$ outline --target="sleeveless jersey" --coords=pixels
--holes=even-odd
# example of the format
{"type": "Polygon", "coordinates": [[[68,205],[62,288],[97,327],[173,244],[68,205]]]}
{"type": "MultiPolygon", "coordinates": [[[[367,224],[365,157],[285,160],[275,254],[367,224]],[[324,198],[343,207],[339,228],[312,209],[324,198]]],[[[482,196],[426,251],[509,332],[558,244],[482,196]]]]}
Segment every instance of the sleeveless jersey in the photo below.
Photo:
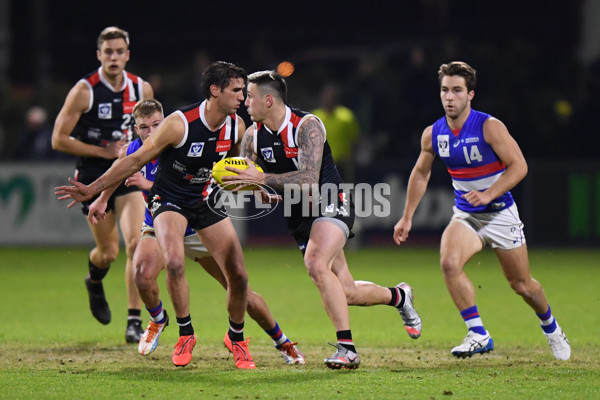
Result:
{"type": "MultiPolygon", "coordinates": [[[[254,151],[264,162],[264,172],[269,173],[285,173],[299,170],[298,155],[298,130],[307,117],[315,115],[286,106],[286,114],[283,123],[277,132],[273,132],[261,123],[254,123],[254,151]]],[[[319,180],[320,189],[325,184],[340,185],[343,181],[335,165],[329,145],[325,137],[319,180]]],[[[302,211],[302,202],[290,205],[291,216],[286,218],[289,226],[292,230],[304,221],[302,211]]]]}
{"type": "Polygon", "coordinates": [[[451,177],[455,193],[455,205],[460,210],[471,213],[483,213],[500,211],[511,206],[514,202],[512,194],[508,191],[492,201],[488,205],[475,207],[460,196],[473,190],[484,191],[494,184],[505,171],[506,166],[497,156],[490,145],[485,141],[483,133],[483,124],[491,115],[472,110],[465,123],[458,134],[454,134],[448,125],[445,116],[434,123],[432,131],[432,145],[434,150],[445,164],[451,177]]]}
{"type": "Polygon", "coordinates": [[[227,153],[238,140],[238,116],[234,114],[227,116],[223,124],[215,131],[210,130],[204,116],[206,100],[174,112],[183,119],[185,126],[185,135],[181,142],[175,146],[167,148],[159,157],[159,163],[152,194],[157,194],[173,202],[179,206],[194,207],[203,202],[214,189],[214,184],[211,184],[211,172],[213,164],[226,157],[227,153]]]}
{"type": "MultiPolygon", "coordinates": [[[[154,182],[158,166],[158,158],[146,164],[140,171],[144,177],[150,181],[154,182]]],[[[150,227],[153,227],[153,218],[151,213],[148,207],[149,201],[151,195],[150,191],[142,190],[146,206],[144,224],[150,227]]],[[[143,144],[140,138],[138,138],[130,143],[127,148],[127,155],[131,154],[138,150],[143,144]]],[[[188,225],[185,235],[186,236],[193,234],[196,232],[188,225]]]]}
{"type": "MultiPolygon", "coordinates": [[[[273,132],[261,123],[254,123],[254,151],[264,162],[265,172],[270,173],[284,173],[298,170],[299,166],[298,161],[298,150],[297,137],[299,128],[308,116],[315,116],[306,112],[286,106],[286,113],[284,121],[282,125],[277,132],[273,132]]],[[[325,138],[323,154],[319,178],[319,186],[328,183],[339,184],[343,182],[341,177],[334,163],[330,146],[325,138]]]]}
{"type": "MultiPolygon", "coordinates": [[[[120,91],[114,91],[112,87],[101,73],[101,67],[98,70],[89,74],[79,81],[86,84],[90,90],[90,99],[88,107],[81,116],[71,136],[85,143],[105,147],[112,142],[120,140],[126,140],[131,141],[132,137],[133,118],[131,114],[134,106],[138,100],[143,99],[143,92],[142,79],[123,70],[124,80],[123,86],[120,91]]],[[[95,173],[99,176],[111,166],[114,160],[109,160],[101,158],[78,156],[76,164],[77,170],[86,170],[86,172],[95,173]]]]}

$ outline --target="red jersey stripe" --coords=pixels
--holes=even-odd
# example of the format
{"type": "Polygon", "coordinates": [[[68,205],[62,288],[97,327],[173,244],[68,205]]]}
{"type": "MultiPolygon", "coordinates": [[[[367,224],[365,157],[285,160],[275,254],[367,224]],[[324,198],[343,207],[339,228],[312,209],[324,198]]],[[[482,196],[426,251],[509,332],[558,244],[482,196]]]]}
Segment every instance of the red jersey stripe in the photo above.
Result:
{"type": "Polygon", "coordinates": [[[199,106],[195,108],[190,110],[184,113],[184,115],[189,124],[190,123],[200,118],[199,106]]]}
{"type": "Polygon", "coordinates": [[[138,83],[138,81],[139,77],[129,72],[126,72],[128,78],[133,81],[133,82],[138,83]]]}
{"type": "Polygon", "coordinates": [[[219,141],[221,141],[225,140],[226,132],[227,134],[227,129],[228,125],[225,123],[221,128],[219,134],[219,141]]]}
{"type": "Polygon", "coordinates": [[[98,72],[96,72],[96,73],[89,77],[87,80],[90,84],[92,87],[99,83],[100,81],[100,77],[98,72]]]}
{"type": "Polygon", "coordinates": [[[302,118],[299,116],[293,113],[292,114],[290,118],[290,121],[294,127],[297,127],[302,118]]]}
{"type": "Polygon", "coordinates": [[[461,179],[467,179],[478,178],[484,176],[490,175],[503,170],[507,166],[501,161],[496,161],[496,162],[481,166],[477,167],[466,168],[460,169],[447,169],[450,174],[452,178],[461,179]]]}
{"type": "Polygon", "coordinates": [[[288,127],[286,126],[279,134],[281,139],[284,144],[284,147],[289,147],[288,137],[287,130],[288,132],[288,127]]]}

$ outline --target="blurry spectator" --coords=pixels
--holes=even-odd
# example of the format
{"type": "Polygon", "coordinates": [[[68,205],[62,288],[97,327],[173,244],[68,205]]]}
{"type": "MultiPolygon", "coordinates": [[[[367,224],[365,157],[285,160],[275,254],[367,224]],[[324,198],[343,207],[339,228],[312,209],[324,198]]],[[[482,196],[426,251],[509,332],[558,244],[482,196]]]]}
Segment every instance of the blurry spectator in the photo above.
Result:
{"type": "Polygon", "coordinates": [[[27,111],[25,120],[26,126],[24,130],[18,136],[13,156],[17,160],[37,160],[66,159],[65,155],[53,150],[51,144],[52,130],[47,121],[47,113],[45,109],[39,106],[33,106],[27,111]]]}
{"type": "Polygon", "coordinates": [[[369,165],[379,153],[385,152],[391,131],[397,130],[390,118],[396,110],[390,104],[396,94],[390,87],[396,87],[389,82],[393,76],[386,68],[387,62],[383,55],[373,52],[368,52],[361,55],[352,78],[345,89],[347,91],[349,104],[355,114],[360,125],[361,136],[355,157],[358,165],[369,165]]]}
{"type": "Polygon", "coordinates": [[[359,135],[359,126],[356,118],[352,110],[340,104],[339,99],[339,87],[336,83],[330,82],[324,85],[321,95],[321,107],[312,111],[312,113],[321,119],[325,126],[327,134],[327,140],[331,148],[333,158],[343,178],[348,181],[353,181],[354,176],[352,168],[354,151],[359,135]]]}

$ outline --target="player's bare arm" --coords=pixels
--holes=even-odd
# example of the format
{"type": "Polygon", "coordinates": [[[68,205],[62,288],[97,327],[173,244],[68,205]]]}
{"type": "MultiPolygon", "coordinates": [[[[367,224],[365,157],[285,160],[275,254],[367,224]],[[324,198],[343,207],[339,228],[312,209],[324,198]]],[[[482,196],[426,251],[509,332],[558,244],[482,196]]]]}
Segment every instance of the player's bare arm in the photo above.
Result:
{"type": "Polygon", "coordinates": [[[425,193],[431,174],[432,165],[435,158],[435,154],[432,147],[432,125],[425,129],[421,139],[421,151],[414,167],[411,173],[408,183],[405,207],[402,217],[395,226],[393,237],[395,243],[399,245],[407,240],[410,231],[412,227],[412,219],[417,207],[425,193]]]}
{"type": "Polygon", "coordinates": [[[298,131],[298,156],[299,170],[282,174],[265,174],[264,183],[276,190],[283,191],[286,184],[317,184],[319,181],[325,138],[325,131],[321,122],[315,117],[309,117],[300,127],[298,131]]]}
{"type": "Polygon", "coordinates": [[[498,157],[506,166],[506,170],[495,183],[484,192],[476,191],[472,191],[462,196],[470,203],[476,206],[489,204],[494,199],[513,188],[526,176],[528,168],[524,157],[518,144],[509,133],[505,125],[498,119],[491,117],[485,121],[483,128],[484,138],[490,145],[498,157]]]}
{"type": "Polygon", "coordinates": [[[123,158],[118,160],[100,177],[88,186],[92,192],[92,195],[100,192],[106,188],[111,186],[121,181],[139,171],[144,165],[158,157],[165,148],[179,144],[184,137],[185,129],[184,122],[178,114],[171,114],[161,124],[153,134],[143,144],[137,151],[123,158]]]}
{"type": "MultiPolygon", "coordinates": [[[[320,121],[314,117],[309,117],[301,126],[298,131],[298,156],[299,170],[282,174],[261,173],[250,163],[248,169],[242,170],[227,166],[226,169],[237,173],[239,175],[233,176],[224,176],[223,181],[241,181],[264,184],[278,191],[283,191],[286,184],[318,184],[322,158],[325,136],[325,131],[320,121]]],[[[241,145],[245,152],[252,151],[252,147],[248,151],[248,146],[252,146],[252,138],[246,132],[247,142],[241,145]]]]}
{"type": "Polygon", "coordinates": [[[257,161],[257,156],[254,152],[253,144],[255,132],[254,125],[251,125],[246,131],[242,138],[240,142],[240,156],[249,158],[253,161],[257,161]]]}
{"type": "Polygon", "coordinates": [[[127,142],[123,141],[112,142],[106,147],[97,146],[85,143],[70,136],[81,116],[88,107],[90,98],[90,91],[87,85],[82,82],[78,82],[70,91],[66,98],[65,102],[56,119],[52,136],[52,149],[72,155],[110,159],[117,158],[119,150],[127,142]]]}

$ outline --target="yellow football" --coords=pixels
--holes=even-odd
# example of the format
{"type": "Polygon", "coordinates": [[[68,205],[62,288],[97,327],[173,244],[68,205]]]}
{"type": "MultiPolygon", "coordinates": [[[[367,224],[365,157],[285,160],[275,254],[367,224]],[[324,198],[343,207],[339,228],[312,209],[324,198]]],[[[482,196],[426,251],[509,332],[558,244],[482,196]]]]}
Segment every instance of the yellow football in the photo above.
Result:
{"type": "MultiPolygon", "coordinates": [[[[248,169],[248,165],[244,157],[230,157],[229,158],[225,158],[214,164],[212,171],[212,175],[215,180],[223,189],[228,190],[235,188],[238,184],[225,184],[222,178],[225,176],[236,176],[236,173],[225,169],[227,166],[236,168],[242,170],[248,169]]],[[[252,190],[256,189],[256,185],[250,185],[240,190],[252,190]]],[[[253,162],[255,166],[259,172],[263,172],[262,168],[257,164],[253,162]]]]}

